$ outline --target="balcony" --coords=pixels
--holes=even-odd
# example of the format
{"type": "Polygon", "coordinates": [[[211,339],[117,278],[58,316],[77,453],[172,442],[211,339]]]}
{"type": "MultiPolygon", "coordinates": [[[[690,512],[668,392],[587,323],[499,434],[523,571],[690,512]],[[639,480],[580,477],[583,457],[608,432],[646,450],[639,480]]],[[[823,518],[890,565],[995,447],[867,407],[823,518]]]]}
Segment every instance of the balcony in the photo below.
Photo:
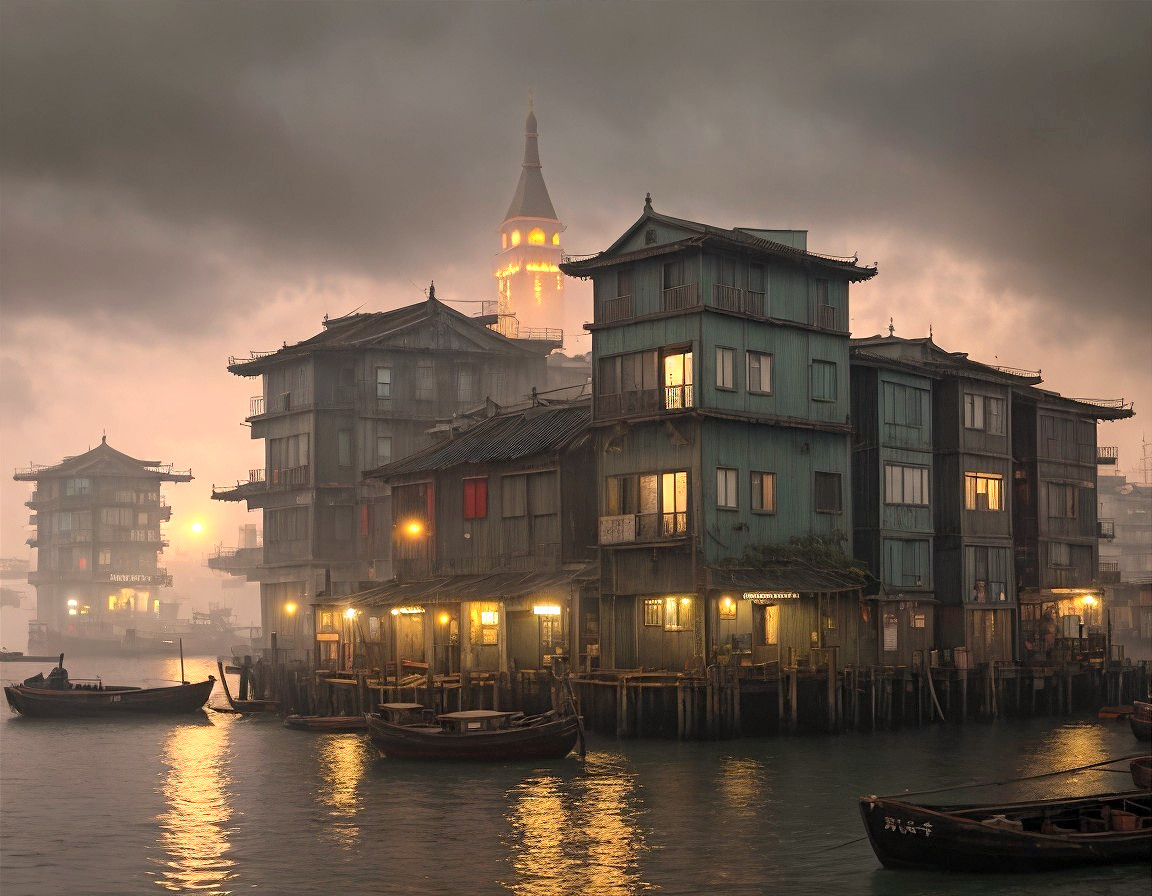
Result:
{"type": "Polygon", "coordinates": [[[1121,584],[1121,573],[1118,561],[1101,561],[1099,565],[1098,580],[1100,584],[1121,584]]]}
{"type": "Polygon", "coordinates": [[[1098,446],[1097,450],[1096,465],[1116,465],[1118,462],[1118,446],[1098,446]]]}
{"type": "Polygon", "coordinates": [[[1111,519],[1099,519],[1097,522],[1097,538],[1103,540],[1111,540],[1115,539],[1115,520],[1111,519]]]}
{"type": "Polygon", "coordinates": [[[673,311],[700,306],[699,284],[691,283],[664,289],[662,293],[662,311],[673,311]]]}
{"type": "Polygon", "coordinates": [[[603,302],[603,323],[611,323],[630,319],[634,317],[633,299],[632,295],[625,295],[603,302]]]}
{"type": "Polygon", "coordinates": [[[649,513],[603,516],[599,518],[599,544],[603,545],[626,544],[679,539],[688,536],[687,512],[671,512],[669,513],[649,513]]]}
{"type": "Polygon", "coordinates": [[[717,284],[713,288],[713,303],[716,308],[736,312],[744,311],[744,291],[736,286],[717,284]]]}
{"type": "Polygon", "coordinates": [[[609,418],[627,415],[656,414],[660,411],[660,392],[656,389],[636,390],[613,394],[596,396],[596,414],[598,419],[609,418]]]}
{"type": "Polygon", "coordinates": [[[816,325],[823,329],[834,330],[838,329],[838,319],[837,310],[834,306],[826,305],[819,305],[817,309],[816,325]]]}
{"type": "Polygon", "coordinates": [[[669,410],[682,410],[694,407],[693,385],[689,384],[669,385],[664,387],[664,409],[669,410]]]}

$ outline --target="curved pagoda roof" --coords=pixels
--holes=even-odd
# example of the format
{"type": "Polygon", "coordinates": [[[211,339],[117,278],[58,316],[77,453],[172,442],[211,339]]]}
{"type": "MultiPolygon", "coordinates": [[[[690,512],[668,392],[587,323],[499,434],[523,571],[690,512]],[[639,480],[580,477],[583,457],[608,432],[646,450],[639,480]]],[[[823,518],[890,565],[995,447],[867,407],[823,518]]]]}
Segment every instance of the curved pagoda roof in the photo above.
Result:
{"type": "Polygon", "coordinates": [[[531,218],[558,221],[556,214],[543,178],[538,146],[538,137],[536,117],[530,107],[525,126],[525,147],[523,164],[518,184],[504,221],[508,221],[515,218],[531,218]]]}
{"type": "Polygon", "coordinates": [[[158,481],[187,482],[192,480],[191,471],[175,471],[172,464],[165,464],[159,461],[134,458],[109,446],[106,437],[102,435],[101,444],[83,454],[66,458],[60,463],[53,465],[34,465],[27,469],[15,472],[14,479],[18,481],[34,481],[80,475],[88,476],[132,478],[150,477],[158,481]]]}

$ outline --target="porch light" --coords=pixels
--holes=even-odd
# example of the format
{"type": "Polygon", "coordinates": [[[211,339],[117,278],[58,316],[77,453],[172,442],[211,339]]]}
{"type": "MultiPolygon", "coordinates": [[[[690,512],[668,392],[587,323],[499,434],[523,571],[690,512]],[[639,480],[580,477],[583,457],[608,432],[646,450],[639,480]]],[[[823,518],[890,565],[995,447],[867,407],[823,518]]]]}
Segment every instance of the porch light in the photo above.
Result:
{"type": "Polygon", "coordinates": [[[1086,606],[1091,607],[1096,605],[1097,601],[1095,595],[1087,594],[1089,595],[1084,595],[1083,600],[1086,606]]]}
{"type": "Polygon", "coordinates": [[[533,614],[540,616],[559,616],[561,613],[561,607],[554,605],[533,605],[533,614]]]}
{"type": "Polygon", "coordinates": [[[396,607],[391,610],[392,615],[412,615],[424,613],[425,611],[424,607],[415,606],[399,606],[401,607],[396,607]]]}
{"type": "Polygon", "coordinates": [[[286,603],[284,608],[286,613],[289,615],[295,614],[297,607],[296,603],[289,601],[291,602],[286,603]]]}
{"type": "Polygon", "coordinates": [[[67,601],[68,611],[68,615],[73,616],[78,614],[78,601],[75,599],[71,599],[67,601]]]}
{"type": "Polygon", "coordinates": [[[417,538],[424,534],[425,528],[422,521],[416,519],[412,519],[403,524],[403,533],[410,538],[417,538]]]}
{"type": "Polygon", "coordinates": [[[448,613],[441,613],[439,617],[439,622],[444,625],[448,624],[450,620],[450,617],[448,613]]]}
{"type": "Polygon", "coordinates": [[[398,608],[393,607],[390,612],[394,616],[398,616],[400,612],[399,608],[398,608]]]}
{"type": "Polygon", "coordinates": [[[344,614],[347,619],[351,620],[355,619],[358,612],[355,608],[349,607],[344,614]]]}

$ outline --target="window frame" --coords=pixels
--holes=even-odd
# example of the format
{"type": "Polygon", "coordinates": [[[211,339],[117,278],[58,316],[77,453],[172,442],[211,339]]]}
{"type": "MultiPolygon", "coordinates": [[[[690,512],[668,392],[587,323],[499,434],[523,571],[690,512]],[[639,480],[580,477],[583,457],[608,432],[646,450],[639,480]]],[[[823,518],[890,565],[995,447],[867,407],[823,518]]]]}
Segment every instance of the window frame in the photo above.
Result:
{"type": "Polygon", "coordinates": [[[1004,476],[1000,474],[981,472],[964,471],[964,510],[971,512],[1004,512],[1006,508],[1006,494],[1004,488],[1004,476]],[[992,493],[987,484],[982,490],[980,486],[982,482],[990,484],[996,483],[995,491],[997,500],[994,507],[989,497],[992,493]],[[985,499],[985,506],[979,506],[981,494],[985,499]]]}
{"type": "Polygon", "coordinates": [[[884,462],[884,504],[891,506],[908,506],[929,507],[931,503],[931,485],[929,468],[925,466],[884,462]],[[893,486],[895,484],[894,471],[899,471],[899,495],[895,496],[893,486]],[[914,474],[915,481],[912,489],[913,495],[909,498],[909,474],[914,474]],[[922,492],[922,500],[915,500],[917,488],[922,492]]]}
{"type": "Polygon", "coordinates": [[[844,512],[843,473],[832,471],[813,471],[813,510],[817,513],[840,514],[844,512]],[[821,482],[825,483],[825,490],[835,483],[835,507],[829,506],[821,506],[821,498],[831,496],[821,490],[821,482]]]}
{"type": "Polygon", "coordinates": [[[774,354],[753,350],[746,350],[746,386],[748,394],[769,395],[774,395],[774,354]],[[757,376],[753,377],[753,358],[757,360],[757,376]],[[767,388],[764,388],[765,368],[767,372],[767,388]]]}
{"type": "Polygon", "coordinates": [[[750,474],[750,508],[753,513],[772,514],[777,513],[777,477],[775,472],[752,470],[750,474]],[[764,506],[764,481],[770,482],[770,506],[764,506]]]}
{"type": "Polygon", "coordinates": [[[715,373],[716,389],[726,391],[736,391],[737,387],[735,376],[735,362],[736,352],[735,348],[724,346],[716,346],[715,373]]]}
{"type": "Polygon", "coordinates": [[[723,510],[739,510],[739,470],[735,468],[718,466],[716,470],[716,508],[723,510]]]}
{"type": "Polygon", "coordinates": [[[479,520],[486,519],[488,515],[488,477],[467,477],[462,480],[462,519],[467,520],[479,520]]]}

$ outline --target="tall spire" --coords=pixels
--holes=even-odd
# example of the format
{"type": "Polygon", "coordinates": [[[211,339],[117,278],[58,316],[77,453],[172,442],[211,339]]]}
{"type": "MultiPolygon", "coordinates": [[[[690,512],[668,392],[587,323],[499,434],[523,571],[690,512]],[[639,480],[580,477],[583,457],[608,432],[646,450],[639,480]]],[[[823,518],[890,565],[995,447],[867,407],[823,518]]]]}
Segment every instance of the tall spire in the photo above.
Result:
{"type": "Polygon", "coordinates": [[[525,144],[524,159],[520,178],[513,198],[504,221],[519,217],[558,220],[543,179],[538,145],[537,121],[530,101],[530,106],[525,125],[525,144]]]}

